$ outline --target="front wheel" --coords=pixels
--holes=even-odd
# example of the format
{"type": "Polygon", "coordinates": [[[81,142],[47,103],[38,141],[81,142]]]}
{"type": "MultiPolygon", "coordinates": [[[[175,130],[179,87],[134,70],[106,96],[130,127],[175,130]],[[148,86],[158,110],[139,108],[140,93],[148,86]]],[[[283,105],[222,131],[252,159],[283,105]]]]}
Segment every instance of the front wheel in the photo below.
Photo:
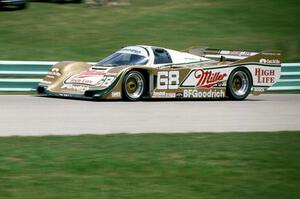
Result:
{"type": "Polygon", "coordinates": [[[143,96],[145,92],[145,86],[146,84],[144,76],[141,73],[137,71],[130,71],[125,75],[122,87],[123,93],[126,98],[132,101],[136,101],[141,99],[143,96]]]}
{"type": "Polygon", "coordinates": [[[233,71],[229,77],[227,84],[227,94],[230,99],[237,100],[242,100],[246,98],[249,94],[251,92],[252,82],[251,76],[247,69],[242,68],[238,68],[233,71]]]}

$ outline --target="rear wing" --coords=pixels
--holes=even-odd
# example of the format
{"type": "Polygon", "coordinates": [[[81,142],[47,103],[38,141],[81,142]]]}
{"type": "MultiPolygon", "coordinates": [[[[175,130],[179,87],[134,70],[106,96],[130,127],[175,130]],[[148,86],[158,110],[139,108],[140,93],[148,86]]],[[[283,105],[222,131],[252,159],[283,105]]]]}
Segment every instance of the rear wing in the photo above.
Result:
{"type": "Polygon", "coordinates": [[[186,52],[199,56],[205,57],[211,59],[222,61],[228,60],[229,61],[233,61],[235,65],[236,64],[253,62],[263,64],[280,65],[282,62],[282,55],[280,51],[272,50],[266,50],[261,52],[249,51],[238,51],[228,50],[216,49],[212,49],[205,47],[203,48],[190,48],[186,50],[186,52]]]}
{"type": "Polygon", "coordinates": [[[185,51],[188,52],[188,53],[212,59],[220,60],[225,58],[226,60],[235,61],[241,60],[246,58],[252,56],[259,54],[259,52],[251,51],[241,51],[229,50],[215,49],[204,47],[201,48],[190,48],[185,51]]]}

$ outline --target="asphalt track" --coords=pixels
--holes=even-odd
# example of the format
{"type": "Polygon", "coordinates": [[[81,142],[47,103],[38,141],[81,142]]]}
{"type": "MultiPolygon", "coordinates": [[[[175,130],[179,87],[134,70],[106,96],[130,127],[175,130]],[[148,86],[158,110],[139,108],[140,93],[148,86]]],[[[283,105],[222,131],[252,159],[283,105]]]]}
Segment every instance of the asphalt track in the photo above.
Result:
{"type": "Polygon", "coordinates": [[[269,94],[258,96],[249,96],[247,100],[241,101],[147,101],[140,102],[104,101],[99,102],[31,96],[25,95],[0,95],[0,136],[25,135],[63,135],[86,134],[127,133],[167,132],[171,133],[176,132],[235,132],[300,130],[300,95],[294,94],[269,94]]]}

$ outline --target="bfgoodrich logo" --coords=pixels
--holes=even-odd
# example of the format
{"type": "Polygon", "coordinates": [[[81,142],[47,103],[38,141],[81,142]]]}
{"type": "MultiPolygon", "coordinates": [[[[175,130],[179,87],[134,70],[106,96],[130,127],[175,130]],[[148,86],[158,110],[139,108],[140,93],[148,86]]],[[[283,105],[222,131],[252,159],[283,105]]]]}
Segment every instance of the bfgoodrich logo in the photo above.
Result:
{"type": "Polygon", "coordinates": [[[183,98],[224,98],[225,96],[225,92],[222,90],[216,90],[211,89],[207,91],[200,91],[193,89],[186,89],[188,90],[184,90],[183,96],[185,97],[183,98]]]}

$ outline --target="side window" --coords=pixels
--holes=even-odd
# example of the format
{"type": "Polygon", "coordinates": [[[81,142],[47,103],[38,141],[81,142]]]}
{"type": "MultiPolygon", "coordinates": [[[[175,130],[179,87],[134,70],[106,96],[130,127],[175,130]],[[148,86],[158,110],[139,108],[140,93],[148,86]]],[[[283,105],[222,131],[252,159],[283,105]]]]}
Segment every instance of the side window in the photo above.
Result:
{"type": "Polygon", "coordinates": [[[172,60],[169,54],[166,50],[159,48],[154,48],[153,51],[155,57],[154,62],[154,64],[172,63],[172,60]]]}

